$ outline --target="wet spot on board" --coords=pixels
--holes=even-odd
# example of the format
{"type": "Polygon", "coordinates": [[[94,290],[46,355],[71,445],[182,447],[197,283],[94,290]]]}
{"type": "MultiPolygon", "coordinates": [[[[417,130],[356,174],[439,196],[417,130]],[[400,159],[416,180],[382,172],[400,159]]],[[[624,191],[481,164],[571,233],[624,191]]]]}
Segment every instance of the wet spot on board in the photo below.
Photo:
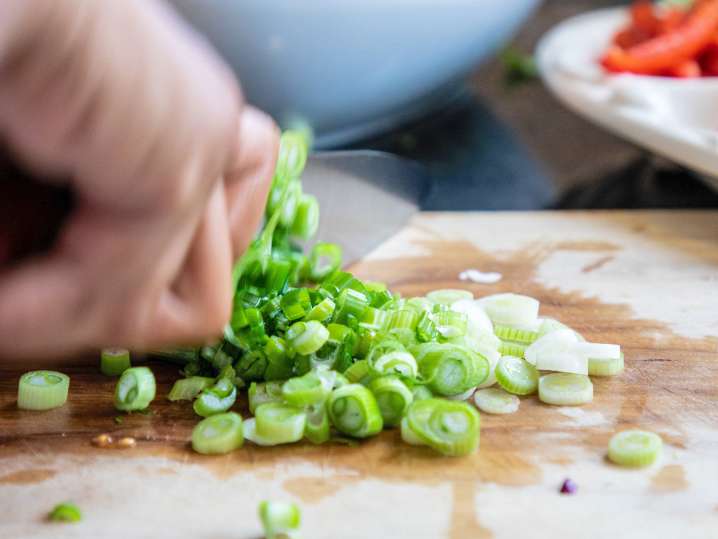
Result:
{"type": "Polygon", "coordinates": [[[282,486],[284,490],[300,499],[303,502],[309,504],[317,503],[335,494],[341,489],[359,480],[361,476],[355,475],[343,474],[339,474],[329,477],[294,477],[283,482],[282,486]]]}
{"type": "Polygon", "coordinates": [[[0,484],[18,484],[23,485],[40,483],[53,477],[57,474],[57,470],[52,469],[37,468],[39,469],[31,469],[21,470],[0,476],[0,484]]]}
{"type": "Polygon", "coordinates": [[[471,480],[459,480],[452,483],[452,493],[453,503],[450,528],[448,535],[449,539],[463,539],[467,538],[476,539],[490,539],[495,536],[491,531],[480,524],[476,509],[475,494],[476,486],[471,480]]]}
{"type": "Polygon", "coordinates": [[[652,477],[651,484],[652,489],[662,492],[672,492],[681,491],[687,489],[689,485],[687,481],[684,468],[681,465],[673,464],[664,466],[656,475],[652,477]]]}
{"type": "Polygon", "coordinates": [[[582,273],[589,273],[595,271],[599,269],[614,259],[616,257],[610,256],[604,256],[593,262],[585,266],[581,269],[582,273]]]}

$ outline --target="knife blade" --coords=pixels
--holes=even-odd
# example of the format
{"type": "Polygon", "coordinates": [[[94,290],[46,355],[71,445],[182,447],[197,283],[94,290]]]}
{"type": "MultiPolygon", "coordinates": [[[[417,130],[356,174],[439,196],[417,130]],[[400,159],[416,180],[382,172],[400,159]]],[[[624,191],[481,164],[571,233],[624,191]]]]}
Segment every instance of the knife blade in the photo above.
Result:
{"type": "Polygon", "coordinates": [[[336,243],[343,247],[345,265],[365,256],[385,240],[401,230],[413,215],[419,211],[421,202],[429,187],[428,174],[418,163],[384,152],[368,150],[337,151],[315,152],[310,156],[302,178],[304,191],[317,196],[320,206],[320,222],[317,240],[336,243]]]}

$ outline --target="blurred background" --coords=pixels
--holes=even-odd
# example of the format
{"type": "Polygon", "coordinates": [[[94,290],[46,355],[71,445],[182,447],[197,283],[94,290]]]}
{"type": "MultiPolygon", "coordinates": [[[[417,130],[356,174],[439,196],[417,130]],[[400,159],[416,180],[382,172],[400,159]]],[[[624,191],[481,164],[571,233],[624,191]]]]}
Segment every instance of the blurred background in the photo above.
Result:
{"type": "Polygon", "coordinates": [[[249,99],[275,116],[284,126],[306,120],[315,130],[318,149],[379,149],[407,157],[426,165],[432,184],[421,201],[424,210],[524,210],[548,208],[615,208],[718,207],[718,195],[693,173],[657,157],[613,135],[570,112],[551,96],[539,78],[531,56],[540,37],[562,20],[590,10],[630,3],[616,0],[369,0],[347,3],[334,0],[319,0],[309,3],[286,0],[233,2],[226,0],[172,0],[179,10],[208,36],[238,72],[249,99]]]}

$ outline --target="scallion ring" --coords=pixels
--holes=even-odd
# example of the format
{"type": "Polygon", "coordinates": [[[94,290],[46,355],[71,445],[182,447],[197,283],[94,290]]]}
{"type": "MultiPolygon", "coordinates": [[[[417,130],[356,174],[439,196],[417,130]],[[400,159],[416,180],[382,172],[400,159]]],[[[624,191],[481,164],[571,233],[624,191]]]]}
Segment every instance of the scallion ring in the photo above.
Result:
{"type": "Polygon", "coordinates": [[[18,391],[17,404],[20,409],[40,411],[59,407],[65,404],[67,400],[69,390],[70,378],[66,375],[62,373],[54,371],[31,371],[22,375],[18,384],[18,391]]]}

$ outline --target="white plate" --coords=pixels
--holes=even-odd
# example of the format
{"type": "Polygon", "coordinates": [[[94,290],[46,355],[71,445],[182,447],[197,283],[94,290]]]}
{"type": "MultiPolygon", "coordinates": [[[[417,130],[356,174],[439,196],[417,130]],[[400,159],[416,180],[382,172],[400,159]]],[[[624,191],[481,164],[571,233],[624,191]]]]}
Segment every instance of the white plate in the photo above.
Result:
{"type": "Polygon", "coordinates": [[[537,62],[545,85],[570,109],[624,138],[698,172],[706,182],[718,190],[718,78],[690,79],[676,79],[625,74],[615,75],[606,74],[596,61],[608,45],[615,31],[627,22],[628,14],[622,7],[594,11],[566,20],[555,27],[542,38],[537,49],[537,62]]]}

